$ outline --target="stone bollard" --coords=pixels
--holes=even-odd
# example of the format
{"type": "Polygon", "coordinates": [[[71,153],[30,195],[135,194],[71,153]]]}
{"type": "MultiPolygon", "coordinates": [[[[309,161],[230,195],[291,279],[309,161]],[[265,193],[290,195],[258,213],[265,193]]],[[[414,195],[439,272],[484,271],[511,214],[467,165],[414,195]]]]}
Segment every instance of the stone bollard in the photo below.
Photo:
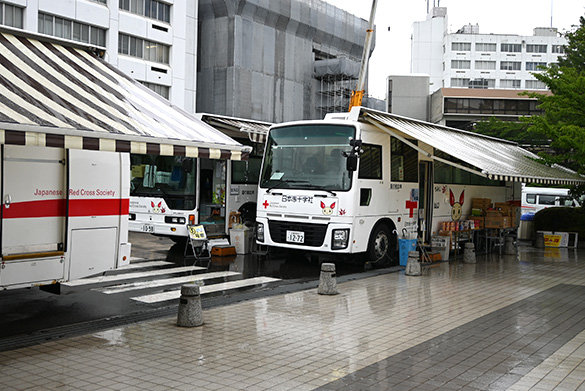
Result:
{"type": "Polygon", "coordinates": [[[334,295],[338,294],[336,283],[335,264],[331,263],[322,263],[321,265],[320,280],[318,288],[318,294],[325,295],[334,295]]]}
{"type": "Polygon", "coordinates": [[[468,263],[472,264],[476,263],[475,248],[474,244],[467,242],[469,243],[465,243],[464,254],[464,263],[468,263]]]}
{"type": "Polygon", "coordinates": [[[203,320],[199,285],[195,283],[189,283],[181,286],[181,295],[179,303],[177,326],[184,327],[194,327],[203,325],[203,320]]]}
{"type": "Polygon", "coordinates": [[[419,259],[419,252],[417,251],[410,251],[409,250],[407,263],[405,271],[405,275],[412,276],[418,276],[422,275],[421,265],[419,259]]]}
{"type": "Polygon", "coordinates": [[[545,247],[544,242],[544,234],[541,232],[537,232],[536,234],[535,243],[535,247],[538,248],[543,248],[545,247]]]}
{"type": "Polygon", "coordinates": [[[516,253],[516,248],[514,244],[514,238],[511,236],[506,236],[504,239],[504,246],[503,253],[507,255],[515,255],[516,253]]]}

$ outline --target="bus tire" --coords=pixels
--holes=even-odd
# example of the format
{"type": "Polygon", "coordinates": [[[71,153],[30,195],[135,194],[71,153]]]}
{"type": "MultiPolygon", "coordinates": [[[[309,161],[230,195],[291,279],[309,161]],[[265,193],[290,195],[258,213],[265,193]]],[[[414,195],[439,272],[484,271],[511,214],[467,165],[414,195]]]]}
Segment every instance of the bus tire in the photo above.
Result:
{"type": "Polygon", "coordinates": [[[392,233],[386,224],[379,224],[374,227],[370,236],[367,253],[367,262],[385,264],[390,263],[394,248],[392,233]]]}

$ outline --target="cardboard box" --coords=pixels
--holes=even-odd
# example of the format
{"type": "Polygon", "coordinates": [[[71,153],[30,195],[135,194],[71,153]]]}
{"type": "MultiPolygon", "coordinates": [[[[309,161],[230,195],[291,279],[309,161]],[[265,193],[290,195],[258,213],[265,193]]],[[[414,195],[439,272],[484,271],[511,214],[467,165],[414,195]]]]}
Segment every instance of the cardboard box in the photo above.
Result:
{"type": "Polygon", "coordinates": [[[488,212],[485,218],[485,228],[509,228],[511,223],[511,218],[508,216],[504,216],[498,212],[488,212]]]}
{"type": "Polygon", "coordinates": [[[217,245],[212,248],[211,253],[212,256],[219,256],[219,257],[236,255],[236,250],[234,246],[226,245],[217,245]]]}
{"type": "Polygon", "coordinates": [[[487,198],[472,198],[472,209],[480,209],[484,211],[492,207],[492,204],[491,199],[487,198]]]}

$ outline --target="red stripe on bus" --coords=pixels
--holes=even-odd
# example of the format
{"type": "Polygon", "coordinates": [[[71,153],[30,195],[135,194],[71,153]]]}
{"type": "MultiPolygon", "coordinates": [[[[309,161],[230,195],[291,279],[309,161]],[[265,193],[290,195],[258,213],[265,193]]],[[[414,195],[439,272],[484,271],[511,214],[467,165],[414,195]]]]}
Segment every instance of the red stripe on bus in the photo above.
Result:
{"type": "MultiPolygon", "coordinates": [[[[62,199],[56,199],[52,200],[43,200],[11,203],[9,206],[3,205],[3,217],[8,219],[15,218],[32,218],[55,217],[64,217],[66,213],[66,200],[62,199]]],[[[129,215],[129,199],[73,199],[69,201],[69,217],[123,215],[129,215]]]]}

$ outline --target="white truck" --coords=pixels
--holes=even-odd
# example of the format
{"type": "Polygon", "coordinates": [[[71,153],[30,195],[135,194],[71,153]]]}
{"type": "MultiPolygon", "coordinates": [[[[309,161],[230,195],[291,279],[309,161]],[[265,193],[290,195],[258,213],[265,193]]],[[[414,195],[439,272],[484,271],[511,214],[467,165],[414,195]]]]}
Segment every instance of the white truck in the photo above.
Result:
{"type": "Polygon", "coordinates": [[[113,269],[129,263],[131,246],[128,240],[129,154],[101,151],[86,151],[71,149],[4,145],[1,152],[2,170],[2,190],[1,237],[2,257],[0,269],[0,289],[6,289],[55,284],[113,269]]]}
{"type": "Polygon", "coordinates": [[[324,120],[291,122],[276,125],[270,128],[263,161],[258,194],[257,227],[257,243],[262,245],[333,254],[367,253],[363,260],[376,261],[394,259],[398,237],[418,238],[430,244],[432,235],[439,234],[442,222],[462,219],[471,214],[471,198],[490,198],[493,202],[520,201],[522,181],[546,180],[552,182],[581,182],[583,178],[567,171],[544,166],[525,157],[536,157],[513,143],[354,106],[350,113],[328,115],[324,120]]]}

